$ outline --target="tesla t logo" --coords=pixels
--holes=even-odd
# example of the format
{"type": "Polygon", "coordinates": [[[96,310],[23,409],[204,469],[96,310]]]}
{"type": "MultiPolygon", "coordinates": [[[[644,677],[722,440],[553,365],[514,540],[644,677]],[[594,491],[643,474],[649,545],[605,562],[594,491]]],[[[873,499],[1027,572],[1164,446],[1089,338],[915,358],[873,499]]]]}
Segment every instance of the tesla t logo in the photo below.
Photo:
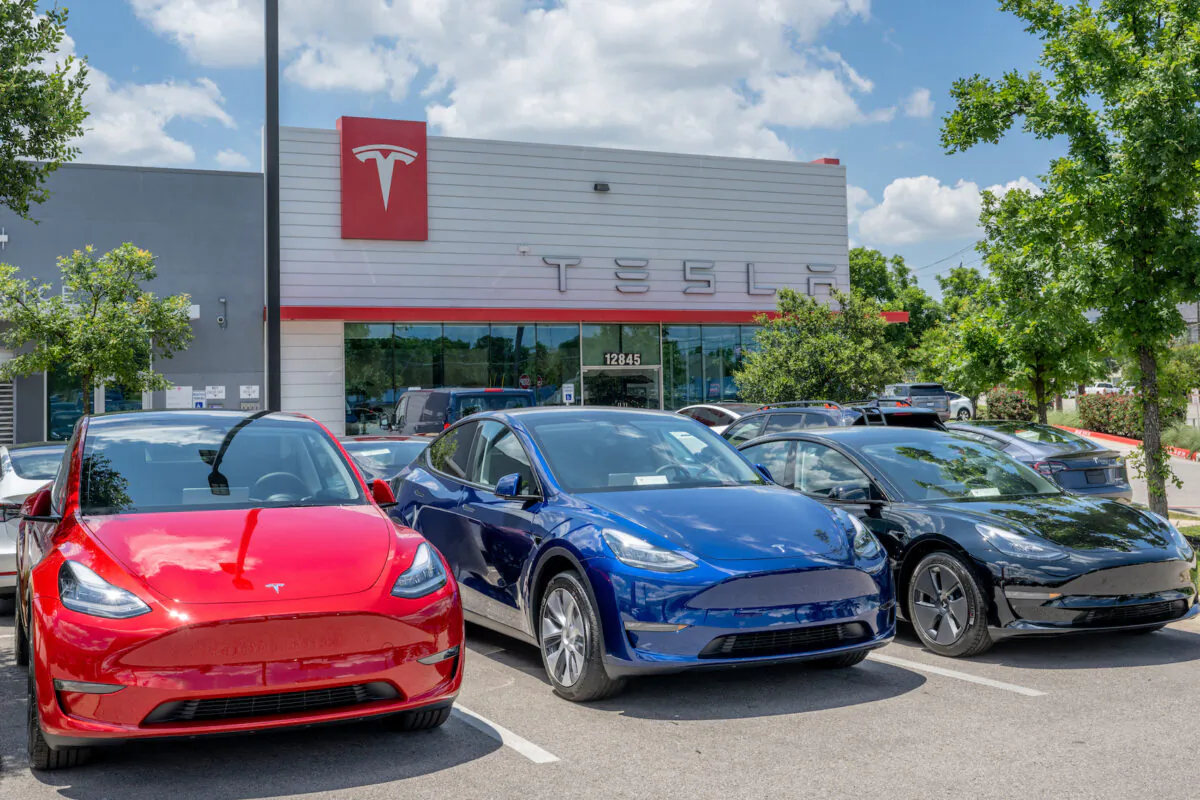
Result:
{"type": "Polygon", "coordinates": [[[786,546],[782,544],[775,544],[771,546],[778,549],[782,553],[786,553],[786,546]]]}
{"type": "Polygon", "coordinates": [[[428,239],[428,209],[426,127],[424,122],[420,122],[344,117],[339,119],[342,238],[361,239],[423,241],[428,239]]]}
{"type": "Polygon", "coordinates": [[[274,590],[274,592],[278,595],[280,591],[285,585],[284,583],[273,583],[271,584],[266,584],[265,586],[274,590]]]}
{"type": "Polygon", "coordinates": [[[355,147],[352,151],[360,161],[374,160],[377,165],[380,187],[384,209],[387,210],[390,195],[393,172],[396,161],[401,161],[406,165],[410,164],[418,157],[418,153],[410,149],[394,145],[367,145],[360,147],[355,147]]]}

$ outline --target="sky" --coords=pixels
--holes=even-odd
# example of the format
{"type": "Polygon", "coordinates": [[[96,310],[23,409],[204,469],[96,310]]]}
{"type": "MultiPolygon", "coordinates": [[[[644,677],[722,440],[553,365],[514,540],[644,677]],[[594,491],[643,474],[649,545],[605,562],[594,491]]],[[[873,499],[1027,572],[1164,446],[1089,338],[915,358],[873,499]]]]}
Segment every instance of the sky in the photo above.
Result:
{"type": "MultiPolygon", "coordinates": [[[[993,0],[281,0],[281,124],[330,129],[342,114],[428,120],[431,134],[791,160],[836,157],[847,167],[851,243],[903,256],[926,288],[937,294],[935,276],[960,263],[977,266],[979,192],[1033,187],[1064,145],[1015,132],[1000,143],[949,156],[939,143],[942,120],[952,107],[949,91],[955,79],[977,74],[994,77],[1035,67],[1040,44],[993,0]]],[[[59,53],[87,56],[91,84],[85,99],[91,112],[79,160],[98,163],[257,171],[261,166],[264,85],[262,0],[58,0],[69,9],[68,35],[59,53]]]]}

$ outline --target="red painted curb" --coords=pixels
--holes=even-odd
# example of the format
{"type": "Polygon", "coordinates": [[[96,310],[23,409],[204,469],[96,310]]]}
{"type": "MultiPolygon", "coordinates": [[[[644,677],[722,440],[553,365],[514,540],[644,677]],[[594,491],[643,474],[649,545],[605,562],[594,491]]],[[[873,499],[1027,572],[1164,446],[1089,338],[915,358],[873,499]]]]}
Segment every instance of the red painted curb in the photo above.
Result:
{"type": "MultiPolygon", "coordinates": [[[[1061,429],[1082,436],[1139,447],[1144,443],[1140,440],[1071,427],[1060,425],[1056,425],[1061,429]]],[[[1200,461],[1200,451],[1191,451],[1181,448],[1167,445],[1163,447],[1172,455],[1187,460],[1200,461]]]]}

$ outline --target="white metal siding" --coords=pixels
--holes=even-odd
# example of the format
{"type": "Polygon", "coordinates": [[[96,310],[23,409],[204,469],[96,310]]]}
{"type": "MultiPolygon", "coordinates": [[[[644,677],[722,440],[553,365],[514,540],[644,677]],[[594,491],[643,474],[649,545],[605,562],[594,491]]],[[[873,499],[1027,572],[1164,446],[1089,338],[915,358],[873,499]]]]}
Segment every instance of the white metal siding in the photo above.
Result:
{"type": "Polygon", "coordinates": [[[282,304],[308,306],[509,307],[769,310],[775,303],[773,296],[747,294],[747,262],[756,264],[758,285],[808,290],[810,277],[849,288],[845,167],[839,166],[431,137],[428,143],[429,242],[341,240],[338,132],[287,127],[281,131],[281,240],[282,304]],[[616,289],[616,258],[649,259],[650,291],[624,294],[616,289]],[[684,295],[683,261],[715,261],[716,293],[684,295]],[[581,265],[567,268],[569,291],[558,291],[558,268],[543,264],[542,257],[581,257],[581,265]],[[591,191],[595,182],[610,183],[609,194],[591,191]],[[833,266],[834,273],[809,271],[808,265],[833,266]]]}
{"type": "Polygon", "coordinates": [[[281,398],[283,410],[307,413],[324,424],[336,435],[344,435],[345,423],[344,369],[344,344],[343,323],[339,321],[283,321],[281,325],[281,398]]]}

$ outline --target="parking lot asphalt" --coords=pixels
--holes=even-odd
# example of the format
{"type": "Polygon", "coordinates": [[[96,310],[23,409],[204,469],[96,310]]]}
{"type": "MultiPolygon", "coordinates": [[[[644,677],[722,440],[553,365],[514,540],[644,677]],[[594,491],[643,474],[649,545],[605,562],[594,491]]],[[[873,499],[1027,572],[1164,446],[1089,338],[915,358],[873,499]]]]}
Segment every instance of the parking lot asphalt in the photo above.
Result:
{"type": "Polygon", "coordinates": [[[25,673],[13,662],[11,617],[0,628],[0,800],[78,799],[85,800],[305,798],[732,798],[1194,798],[1200,795],[1193,758],[1200,727],[1200,622],[1182,623],[1147,636],[1116,635],[1011,641],[971,660],[946,660],[923,650],[909,630],[866,662],[849,670],[827,671],[798,666],[685,674],[633,681],[622,694],[597,704],[577,705],[555,698],[544,679],[536,650],[487,631],[470,627],[466,678],[456,714],[443,728],[425,734],[394,734],[368,723],[226,738],[136,744],[102,751],[90,764],[73,770],[33,774],[25,764],[25,673]]]}

